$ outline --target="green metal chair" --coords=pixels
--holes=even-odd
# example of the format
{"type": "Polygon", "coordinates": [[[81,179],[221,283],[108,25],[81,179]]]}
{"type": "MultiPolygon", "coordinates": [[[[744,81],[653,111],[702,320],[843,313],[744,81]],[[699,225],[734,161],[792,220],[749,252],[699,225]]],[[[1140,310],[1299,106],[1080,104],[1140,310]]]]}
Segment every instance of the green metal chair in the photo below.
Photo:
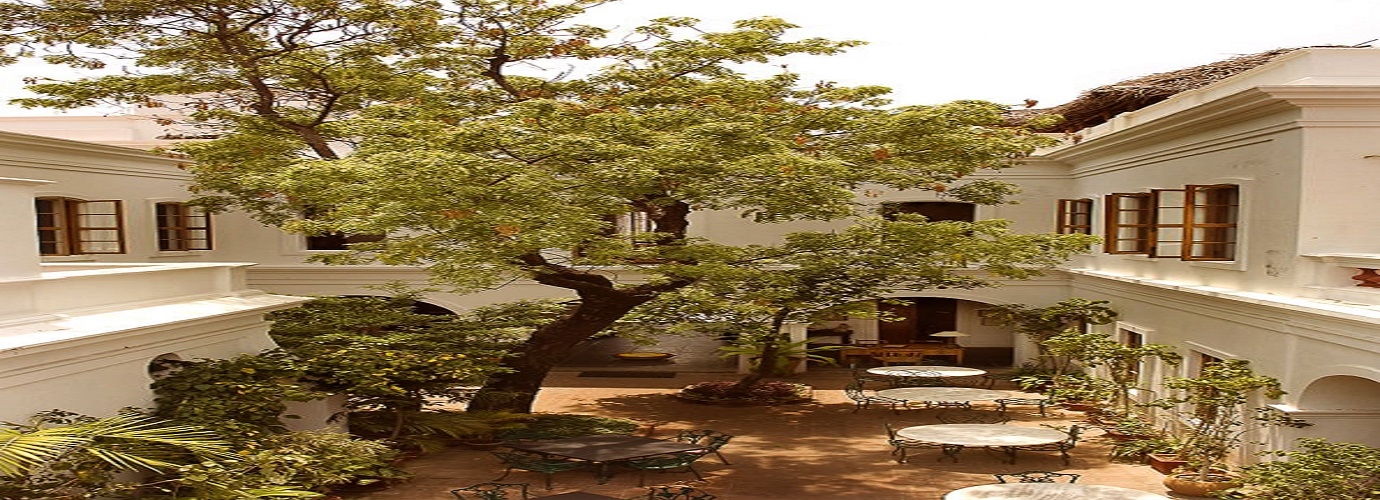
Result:
{"type": "Polygon", "coordinates": [[[589,464],[584,462],[561,459],[533,453],[516,451],[495,451],[491,453],[500,459],[507,468],[503,474],[493,481],[500,481],[507,477],[514,469],[543,473],[546,477],[545,489],[552,489],[552,476],[557,472],[586,468],[589,464]]]}
{"type": "Polygon", "coordinates": [[[526,500],[532,498],[529,493],[527,483],[507,483],[485,482],[451,490],[452,494],[459,500],[526,500]]]}
{"type": "Polygon", "coordinates": [[[993,474],[1000,483],[1009,483],[1008,478],[1017,480],[1014,482],[1025,483],[1055,483],[1061,478],[1066,479],[1068,483],[1074,483],[1082,476],[1078,474],[1041,471],[1025,471],[1027,472],[997,474],[993,474]]]}
{"type": "Polygon", "coordinates": [[[645,458],[628,460],[619,463],[620,465],[640,471],[638,487],[645,486],[646,471],[671,472],[690,472],[695,476],[696,480],[703,481],[703,478],[698,471],[693,468],[693,463],[712,452],[705,450],[694,450],[690,451],[662,454],[645,458]]]}
{"type": "Polygon", "coordinates": [[[725,445],[735,436],[726,434],[715,430],[704,429],[702,430],[685,430],[680,432],[676,437],[677,441],[700,445],[704,446],[714,453],[723,464],[728,465],[732,464],[720,453],[719,449],[725,445]]]}
{"type": "Polygon", "coordinates": [[[648,500],[713,500],[717,498],[716,496],[690,486],[680,485],[661,485],[650,487],[646,498],[648,500]]]}

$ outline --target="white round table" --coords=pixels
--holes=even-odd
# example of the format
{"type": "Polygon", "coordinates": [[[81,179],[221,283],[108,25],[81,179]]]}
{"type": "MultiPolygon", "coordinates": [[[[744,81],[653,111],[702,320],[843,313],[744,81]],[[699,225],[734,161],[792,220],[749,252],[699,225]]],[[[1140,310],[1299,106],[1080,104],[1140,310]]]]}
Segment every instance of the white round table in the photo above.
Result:
{"type": "Polygon", "coordinates": [[[958,377],[977,376],[987,374],[985,370],[964,367],[942,366],[912,365],[904,365],[902,366],[887,366],[868,368],[866,372],[877,375],[921,377],[958,377]]]}
{"type": "Polygon", "coordinates": [[[927,387],[913,387],[886,389],[877,391],[877,395],[889,398],[903,400],[909,402],[958,403],[966,403],[972,401],[997,400],[1011,397],[1010,393],[1006,391],[960,387],[927,387]]]}
{"type": "Polygon", "coordinates": [[[1065,483],[1001,483],[967,487],[947,493],[942,500],[1066,500],[1070,499],[1087,500],[1169,500],[1167,496],[1126,488],[1102,485],[1089,485],[1065,483]]]}
{"type": "Polygon", "coordinates": [[[1069,435],[1064,431],[1043,427],[1030,427],[1001,424],[937,424],[906,427],[897,431],[897,436],[904,439],[940,445],[943,455],[957,463],[957,454],[967,447],[983,447],[998,448],[1006,454],[1008,463],[1014,463],[1017,447],[1051,444],[1069,439],[1069,435]]]}

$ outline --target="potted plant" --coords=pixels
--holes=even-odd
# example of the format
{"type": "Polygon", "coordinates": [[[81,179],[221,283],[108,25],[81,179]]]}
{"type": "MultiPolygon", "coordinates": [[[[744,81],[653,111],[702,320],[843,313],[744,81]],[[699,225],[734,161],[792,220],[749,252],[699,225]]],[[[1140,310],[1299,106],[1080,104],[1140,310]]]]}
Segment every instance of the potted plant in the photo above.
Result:
{"type": "Polygon", "coordinates": [[[1063,332],[1080,330],[1083,325],[1098,325],[1111,323],[1119,314],[1108,306],[1109,301],[1078,298],[1070,298],[1046,307],[1034,307],[1022,304],[997,305],[980,311],[986,319],[1000,325],[1011,327],[1017,333],[1025,335],[1038,349],[1036,367],[1061,373],[1067,371],[1069,361],[1049,351],[1045,341],[1063,332]]]}
{"type": "Polygon", "coordinates": [[[1182,358],[1171,346],[1160,344],[1128,345],[1117,341],[1102,333],[1069,330],[1042,341],[1050,354],[1073,360],[1086,369],[1103,368],[1110,389],[1111,403],[1121,415],[1126,416],[1128,421],[1143,420],[1133,397],[1140,374],[1139,370],[1145,358],[1156,358],[1169,365],[1177,365],[1182,358]]]}
{"type": "MultiPolygon", "coordinates": [[[[1173,491],[1192,496],[1202,496],[1241,485],[1236,476],[1229,473],[1224,461],[1230,453],[1241,445],[1243,435],[1253,429],[1246,427],[1245,405],[1257,394],[1273,399],[1284,395],[1279,382],[1272,377],[1256,375],[1245,360],[1222,360],[1204,365],[1199,376],[1191,378],[1169,378],[1164,385],[1175,393],[1152,404],[1172,410],[1187,409],[1190,425],[1180,437],[1182,441],[1177,451],[1178,458],[1187,461],[1189,470],[1172,473],[1165,478],[1164,485],[1173,491]]],[[[1293,425],[1306,425],[1299,422],[1261,416],[1255,419],[1267,423],[1283,423],[1293,425]]]]}
{"type": "MultiPolygon", "coordinates": [[[[1156,467],[1149,457],[1159,454],[1172,454],[1179,446],[1178,439],[1164,434],[1158,434],[1153,436],[1133,439],[1119,440],[1113,443],[1110,452],[1110,457],[1115,461],[1137,463],[1150,463],[1151,467],[1156,467]]],[[[1170,471],[1162,471],[1167,475],[1170,471]]]]}
{"type": "Polygon", "coordinates": [[[1080,374],[1064,374],[1055,377],[1049,394],[1051,399],[1065,408],[1073,411],[1098,412],[1110,407],[1113,396],[1113,387],[1109,381],[1080,374]]]}
{"type": "Polygon", "coordinates": [[[810,346],[811,339],[784,342],[774,339],[769,341],[744,338],[739,343],[718,347],[721,357],[747,356],[755,369],[763,362],[769,346],[774,347],[774,351],[770,357],[770,367],[763,371],[772,376],[784,376],[794,373],[801,363],[811,361],[835,365],[835,359],[818,353],[845,348],[847,346],[810,346]]]}

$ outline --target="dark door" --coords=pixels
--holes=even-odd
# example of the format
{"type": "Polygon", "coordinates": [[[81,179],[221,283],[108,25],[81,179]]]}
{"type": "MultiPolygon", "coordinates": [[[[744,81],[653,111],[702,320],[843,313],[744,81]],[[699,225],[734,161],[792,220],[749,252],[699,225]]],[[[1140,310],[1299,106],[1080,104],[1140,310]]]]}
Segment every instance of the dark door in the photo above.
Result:
{"type": "Polygon", "coordinates": [[[878,309],[906,319],[901,321],[887,322],[879,321],[879,337],[884,344],[900,344],[942,340],[929,338],[929,334],[956,329],[957,299],[922,297],[901,299],[904,303],[896,304],[880,303],[878,309]]]}

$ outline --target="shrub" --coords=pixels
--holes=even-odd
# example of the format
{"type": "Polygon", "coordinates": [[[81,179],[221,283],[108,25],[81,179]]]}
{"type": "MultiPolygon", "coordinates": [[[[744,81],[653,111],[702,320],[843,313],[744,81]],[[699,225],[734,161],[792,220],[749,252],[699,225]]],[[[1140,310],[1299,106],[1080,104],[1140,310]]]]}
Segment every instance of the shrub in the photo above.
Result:
{"type": "Polygon", "coordinates": [[[1286,457],[1287,460],[1248,465],[1242,468],[1243,487],[1229,491],[1225,497],[1258,500],[1367,500],[1380,498],[1380,449],[1352,443],[1338,443],[1316,438],[1300,439],[1298,449],[1293,451],[1279,451],[1266,453],[1286,457]]]}

